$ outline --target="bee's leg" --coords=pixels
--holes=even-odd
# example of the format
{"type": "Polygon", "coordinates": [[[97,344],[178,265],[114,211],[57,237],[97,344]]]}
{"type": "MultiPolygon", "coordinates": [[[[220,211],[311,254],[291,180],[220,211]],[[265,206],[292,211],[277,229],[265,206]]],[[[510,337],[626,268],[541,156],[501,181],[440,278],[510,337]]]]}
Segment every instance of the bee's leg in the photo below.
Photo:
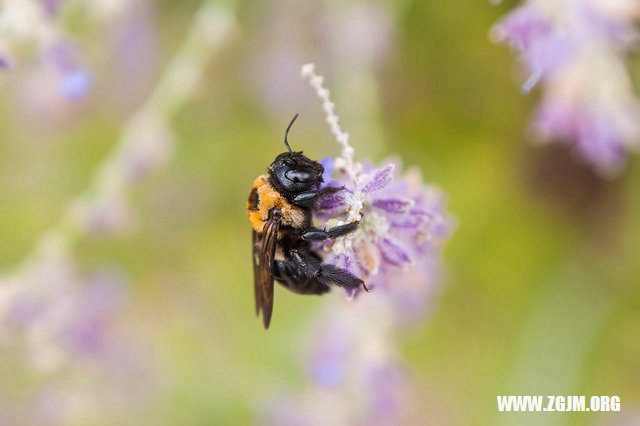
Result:
{"type": "Polygon", "coordinates": [[[279,283],[293,292],[300,294],[322,294],[327,292],[331,289],[324,284],[315,279],[309,278],[305,276],[297,265],[293,260],[290,259],[286,261],[274,261],[274,276],[279,283]]]}
{"type": "Polygon", "coordinates": [[[304,251],[292,250],[291,253],[293,259],[304,275],[310,279],[314,279],[327,286],[337,286],[345,288],[356,288],[363,284],[364,287],[364,282],[347,271],[332,265],[323,263],[313,255],[304,251]]]}
{"type": "Polygon", "coordinates": [[[323,241],[330,238],[334,238],[342,236],[350,233],[356,230],[360,223],[361,222],[357,221],[327,229],[315,228],[310,228],[304,231],[301,236],[303,240],[312,241],[323,241]]]}
{"type": "Polygon", "coordinates": [[[293,198],[292,203],[300,206],[311,207],[321,196],[331,194],[339,191],[344,189],[344,187],[327,187],[319,189],[303,192],[298,194],[293,198]]]}

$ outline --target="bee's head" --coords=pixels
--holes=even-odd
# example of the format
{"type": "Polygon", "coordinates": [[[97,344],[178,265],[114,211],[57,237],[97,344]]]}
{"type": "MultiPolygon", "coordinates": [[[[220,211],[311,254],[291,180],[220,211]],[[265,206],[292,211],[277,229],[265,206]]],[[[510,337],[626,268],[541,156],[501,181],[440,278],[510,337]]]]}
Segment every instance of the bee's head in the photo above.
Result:
{"type": "Polygon", "coordinates": [[[271,177],[280,188],[293,193],[299,193],[313,188],[322,182],[322,176],[324,169],[322,165],[304,156],[302,152],[286,152],[277,156],[273,163],[269,166],[269,172],[271,177]]]}
{"type": "Polygon", "coordinates": [[[273,182],[279,189],[287,191],[291,193],[299,193],[310,189],[322,182],[322,176],[324,169],[322,165],[304,156],[302,152],[293,152],[290,147],[287,140],[288,132],[298,116],[297,113],[291,121],[286,130],[284,140],[285,145],[289,151],[277,156],[269,168],[270,175],[273,182]]]}

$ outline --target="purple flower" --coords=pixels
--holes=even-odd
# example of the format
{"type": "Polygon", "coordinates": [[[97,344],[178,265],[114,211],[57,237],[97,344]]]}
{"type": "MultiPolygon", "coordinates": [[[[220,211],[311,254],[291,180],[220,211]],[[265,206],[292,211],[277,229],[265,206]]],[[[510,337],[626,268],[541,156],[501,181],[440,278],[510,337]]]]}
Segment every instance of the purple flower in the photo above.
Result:
{"type": "Polygon", "coordinates": [[[391,197],[387,198],[379,198],[372,201],[372,206],[378,209],[382,209],[388,213],[408,213],[415,203],[412,199],[408,198],[398,197],[391,197]]]}
{"type": "Polygon", "coordinates": [[[320,164],[322,164],[324,171],[322,177],[324,182],[328,182],[332,180],[334,168],[334,162],[332,157],[327,156],[321,160],[320,159],[320,164]]]}
{"type": "Polygon", "coordinates": [[[383,236],[378,239],[378,247],[381,253],[382,259],[388,263],[395,266],[400,266],[411,265],[413,261],[407,250],[397,241],[393,238],[388,236],[383,236]]]}
{"type": "MultiPolygon", "coordinates": [[[[344,174],[339,178],[325,177],[325,186],[344,186],[343,190],[325,197],[320,201],[318,218],[327,221],[327,226],[333,226],[352,220],[361,220],[358,230],[351,235],[329,242],[322,246],[328,262],[348,271],[364,280],[370,288],[389,288],[403,280],[406,272],[418,263],[428,261],[425,248],[447,238],[451,230],[452,221],[444,208],[443,197],[436,188],[424,185],[418,171],[411,169],[399,179],[394,179],[395,164],[391,163],[381,167],[363,166],[355,184],[344,174]]],[[[353,297],[359,294],[361,290],[350,291],[346,295],[353,297]]],[[[332,166],[332,162],[324,160],[325,165],[332,166]]]]}
{"type": "Polygon", "coordinates": [[[544,141],[557,141],[573,146],[585,160],[604,175],[614,175],[622,169],[626,153],[640,148],[640,103],[634,93],[626,63],[627,55],[640,39],[638,32],[634,26],[640,15],[640,4],[632,0],[587,0],[576,2],[547,2],[540,0],[528,0],[494,26],[492,33],[495,41],[507,43],[516,51],[529,74],[521,89],[526,92],[539,84],[543,93],[542,102],[535,115],[533,130],[544,141]]]}

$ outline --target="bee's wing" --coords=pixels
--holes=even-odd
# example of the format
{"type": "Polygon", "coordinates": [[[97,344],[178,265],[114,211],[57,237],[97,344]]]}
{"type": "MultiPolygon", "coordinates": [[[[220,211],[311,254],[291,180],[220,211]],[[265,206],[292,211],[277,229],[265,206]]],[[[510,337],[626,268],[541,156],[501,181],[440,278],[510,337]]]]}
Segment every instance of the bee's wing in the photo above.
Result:
{"type": "Polygon", "coordinates": [[[261,278],[260,263],[260,240],[258,239],[258,235],[255,230],[252,230],[252,257],[253,261],[254,283],[254,288],[255,304],[256,316],[260,313],[261,308],[260,287],[261,278]]]}
{"type": "Polygon", "coordinates": [[[256,308],[256,314],[262,311],[263,317],[263,321],[265,328],[269,328],[273,306],[274,287],[273,264],[277,242],[277,238],[280,224],[279,218],[274,218],[270,216],[265,223],[263,232],[260,239],[255,231],[253,231],[253,254],[254,276],[254,285],[256,308]]]}

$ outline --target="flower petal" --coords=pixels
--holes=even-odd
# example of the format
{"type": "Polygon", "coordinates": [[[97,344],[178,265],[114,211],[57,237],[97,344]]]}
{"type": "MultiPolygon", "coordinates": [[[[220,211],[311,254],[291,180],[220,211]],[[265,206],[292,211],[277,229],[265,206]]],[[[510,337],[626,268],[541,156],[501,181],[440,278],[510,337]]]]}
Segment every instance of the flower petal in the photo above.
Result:
{"type": "Polygon", "coordinates": [[[403,213],[407,212],[413,207],[415,203],[413,199],[401,197],[390,197],[388,198],[378,198],[372,201],[372,205],[377,208],[381,209],[389,213],[403,213]]]}
{"type": "Polygon", "coordinates": [[[395,240],[388,236],[385,236],[378,239],[377,244],[384,261],[395,266],[407,266],[413,264],[413,260],[407,251],[395,240]]]}
{"type": "Polygon", "coordinates": [[[344,288],[345,293],[348,299],[352,299],[354,298],[362,292],[361,287],[357,287],[359,288],[344,288]]]}
{"type": "Polygon", "coordinates": [[[369,176],[369,178],[363,185],[361,189],[363,193],[368,194],[379,191],[387,186],[391,181],[393,176],[393,172],[395,168],[394,164],[390,164],[386,166],[386,167],[372,171],[369,176]]]}
{"type": "Polygon", "coordinates": [[[360,278],[363,274],[362,269],[355,255],[351,252],[345,252],[330,259],[328,262],[329,263],[348,272],[355,277],[360,278]]]}
{"type": "Polygon", "coordinates": [[[317,206],[319,210],[332,211],[346,206],[346,201],[345,197],[347,190],[343,190],[322,197],[319,202],[317,206]]]}
{"type": "Polygon", "coordinates": [[[324,170],[322,177],[324,182],[327,183],[332,180],[333,173],[334,167],[334,161],[332,157],[328,156],[319,161],[322,166],[323,166],[324,170]]]}
{"type": "MultiPolygon", "coordinates": [[[[348,272],[355,277],[362,279],[365,273],[356,256],[353,252],[346,252],[336,256],[333,256],[326,260],[329,263],[348,272]]],[[[358,295],[362,290],[362,286],[355,288],[344,288],[347,297],[351,299],[358,295]]]]}
{"type": "Polygon", "coordinates": [[[421,226],[427,222],[423,216],[408,214],[410,215],[404,215],[399,217],[395,217],[391,220],[389,222],[392,227],[398,228],[413,229],[417,228],[421,226]]]}

